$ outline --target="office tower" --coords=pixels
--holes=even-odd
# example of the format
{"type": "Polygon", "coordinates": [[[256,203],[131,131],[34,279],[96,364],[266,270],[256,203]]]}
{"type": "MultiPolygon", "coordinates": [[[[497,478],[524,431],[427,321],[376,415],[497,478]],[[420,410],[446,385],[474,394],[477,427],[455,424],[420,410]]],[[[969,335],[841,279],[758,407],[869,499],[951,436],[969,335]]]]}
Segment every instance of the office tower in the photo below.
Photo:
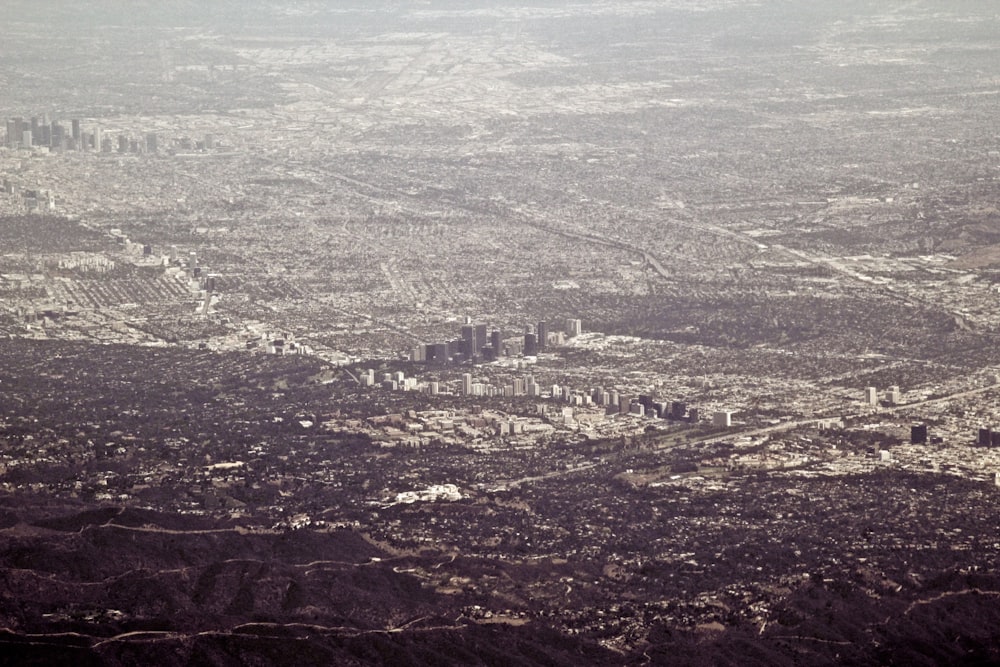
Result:
{"type": "Polygon", "coordinates": [[[697,423],[699,419],[699,410],[695,407],[691,407],[688,411],[688,422],[693,423],[697,423]]]}
{"type": "Polygon", "coordinates": [[[433,346],[434,349],[433,354],[433,360],[438,363],[447,363],[449,360],[449,352],[447,343],[435,343],[433,346]]]}
{"type": "Polygon", "coordinates": [[[991,428],[986,427],[984,428],[980,428],[978,432],[978,444],[981,446],[987,446],[987,447],[991,445],[991,428]]]}
{"type": "Polygon", "coordinates": [[[73,119],[71,122],[71,137],[78,142],[81,140],[81,125],[79,119],[73,119]]]}
{"type": "Polygon", "coordinates": [[[117,149],[118,153],[127,153],[129,145],[128,137],[123,134],[118,136],[117,145],[117,149]]]}
{"type": "Polygon", "coordinates": [[[537,342],[535,334],[529,333],[524,334],[524,349],[523,354],[526,356],[536,356],[538,351],[537,346],[537,342]]]}
{"type": "Polygon", "coordinates": [[[888,387],[886,394],[886,400],[889,404],[894,405],[901,403],[901,393],[899,387],[895,385],[888,387]]]}
{"type": "Polygon", "coordinates": [[[472,394],[472,377],[471,373],[464,373],[462,376],[462,389],[461,393],[467,396],[472,394]]]}
{"type": "Polygon", "coordinates": [[[471,359],[477,348],[475,346],[475,327],[471,324],[466,324],[461,327],[461,338],[462,342],[461,353],[467,359],[471,359]]]}
{"type": "Polygon", "coordinates": [[[100,127],[94,129],[93,135],[94,147],[95,152],[101,152],[103,147],[103,134],[101,128],[100,127]]]}
{"type": "Polygon", "coordinates": [[[39,144],[41,139],[41,127],[38,116],[33,116],[30,120],[30,129],[32,140],[33,145],[39,144]]]}
{"type": "Polygon", "coordinates": [[[32,147],[33,143],[33,138],[32,133],[30,129],[22,130],[21,148],[28,148],[32,147]]]}
{"type": "Polygon", "coordinates": [[[538,350],[544,350],[546,347],[548,330],[546,322],[542,321],[537,323],[536,328],[538,350]]]}
{"type": "Polygon", "coordinates": [[[15,148],[20,140],[20,137],[17,132],[18,128],[16,122],[12,119],[6,120],[6,146],[9,148],[15,148]]]}
{"type": "Polygon", "coordinates": [[[870,406],[878,406],[878,392],[876,387],[867,387],[865,395],[865,403],[870,406]]]}
{"type": "Polygon", "coordinates": [[[567,319],[565,329],[566,327],[566,334],[571,337],[575,336],[579,336],[582,332],[582,323],[580,319],[567,319]]]}
{"type": "Polygon", "coordinates": [[[913,424],[911,427],[911,433],[910,438],[911,444],[927,444],[928,429],[926,424],[913,424]]]}
{"type": "Polygon", "coordinates": [[[713,416],[713,426],[719,428],[729,428],[732,424],[732,419],[731,421],[732,413],[729,411],[718,411],[713,416]]]}
{"type": "Polygon", "coordinates": [[[481,348],[489,344],[488,333],[488,327],[484,324],[474,324],[474,336],[475,342],[474,353],[478,354],[481,348]]]}
{"type": "Polygon", "coordinates": [[[684,416],[687,409],[685,403],[677,401],[671,402],[670,415],[674,420],[682,420],[684,416]]]}

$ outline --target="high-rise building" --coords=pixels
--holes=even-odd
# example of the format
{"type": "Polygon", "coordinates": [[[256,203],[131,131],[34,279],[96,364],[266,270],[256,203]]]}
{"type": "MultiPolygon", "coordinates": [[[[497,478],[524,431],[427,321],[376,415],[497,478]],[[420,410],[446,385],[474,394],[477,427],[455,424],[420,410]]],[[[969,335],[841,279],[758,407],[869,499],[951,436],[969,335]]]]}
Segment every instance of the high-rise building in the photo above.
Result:
{"type": "Polygon", "coordinates": [[[891,405],[896,405],[901,403],[901,393],[899,387],[894,384],[887,389],[885,398],[887,403],[891,405]]]}
{"type": "Polygon", "coordinates": [[[716,411],[713,416],[713,426],[719,428],[729,428],[732,424],[732,412],[728,411],[716,411]]]}
{"type": "Polygon", "coordinates": [[[461,327],[462,350],[461,351],[465,359],[472,359],[477,349],[478,349],[475,344],[475,326],[471,324],[466,324],[461,327]]]}
{"type": "Polygon", "coordinates": [[[483,324],[474,324],[474,345],[473,354],[479,354],[481,349],[485,346],[489,344],[488,331],[487,325],[483,324]]]}
{"type": "Polygon", "coordinates": [[[501,352],[502,345],[501,332],[498,330],[493,330],[490,337],[491,345],[494,349],[496,356],[499,357],[501,352]]]}
{"type": "Polygon", "coordinates": [[[928,428],[926,424],[913,424],[911,427],[911,433],[910,438],[911,444],[926,444],[928,436],[928,428]]]}
{"type": "Polygon", "coordinates": [[[876,387],[867,387],[865,395],[865,403],[869,406],[878,406],[878,392],[876,387]]]}
{"type": "Polygon", "coordinates": [[[471,373],[464,373],[462,376],[462,394],[467,396],[472,394],[473,389],[472,388],[472,377],[471,373]]]}
{"type": "Polygon", "coordinates": [[[54,122],[51,125],[51,146],[61,148],[65,147],[66,138],[65,129],[63,126],[58,123],[54,122]]]}
{"type": "Polygon", "coordinates": [[[81,140],[81,124],[79,119],[71,119],[71,137],[78,142],[81,140]]]}
{"type": "Polygon", "coordinates": [[[580,319],[567,319],[565,329],[566,327],[566,334],[571,337],[580,335],[582,332],[582,323],[580,319]]]}
{"type": "Polygon", "coordinates": [[[33,146],[33,137],[31,129],[26,129],[22,130],[21,147],[24,148],[29,148],[33,146]]]}
{"type": "Polygon", "coordinates": [[[984,428],[980,428],[978,432],[978,443],[980,446],[984,446],[988,447],[991,446],[991,427],[986,427],[984,428]]]}
{"type": "Polygon", "coordinates": [[[448,344],[446,343],[435,343],[433,346],[434,349],[433,354],[433,360],[438,363],[445,363],[449,361],[448,344]]]}
{"type": "Polygon", "coordinates": [[[538,350],[543,350],[546,348],[548,331],[547,324],[545,321],[537,322],[536,330],[538,350]]]}
{"type": "Polygon", "coordinates": [[[18,127],[16,122],[12,119],[8,119],[6,122],[6,146],[9,148],[15,148],[18,144],[21,138],[18,132],[18,127]]]}
{"type": "Polygon", "coordinates": [[[524,347],[523,354],[526,356],[534,356],[538,354],[538,349],[536,335],[532,333],[526,333],[524,336],[524,347]]]}

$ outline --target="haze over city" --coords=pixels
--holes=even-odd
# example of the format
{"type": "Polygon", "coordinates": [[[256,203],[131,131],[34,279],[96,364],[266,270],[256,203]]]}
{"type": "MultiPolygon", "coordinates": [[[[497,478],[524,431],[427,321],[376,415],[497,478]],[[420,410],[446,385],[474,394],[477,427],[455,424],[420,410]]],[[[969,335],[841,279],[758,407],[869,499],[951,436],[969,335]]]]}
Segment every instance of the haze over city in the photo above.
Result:
{"type": "Polygon", "coordinates": [[[546,664],[947,664],[1000,661],[998,549],[1000,494],[1000,131],[1000,10],[987,0],[706,0],[473,0],[174,2],[7,0],[0,10],[0,572],[0,652],[21,664],[546,664]]]}

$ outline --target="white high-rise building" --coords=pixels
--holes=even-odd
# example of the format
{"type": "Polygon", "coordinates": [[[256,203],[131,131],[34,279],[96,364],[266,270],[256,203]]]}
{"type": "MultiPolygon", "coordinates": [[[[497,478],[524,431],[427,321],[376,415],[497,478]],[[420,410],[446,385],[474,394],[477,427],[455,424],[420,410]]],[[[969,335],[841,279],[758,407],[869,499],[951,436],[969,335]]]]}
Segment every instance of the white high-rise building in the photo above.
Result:
{"type": "Polygon", "coordinates": [[[462,395],[471,395],[473,390],[472,376],[471,373],[464,373],[462,377],[462,395]]]}
{"type": "Polygon", "coordinates": [[[732,424],[732,411],[717,411],[713,416],[713,426],[723,428],[729,428],[732,424]]]}
{"type": "Polygon", "coordinates": [[[878,406],[878,392],[876,387],[867,387],[865,395],[865,403],[870,406],[878,406]]]}
{"type": "Polygon", "coordinates": [[[567,336],[573,337],[574,336],[579,336],[582,332],[582,323],[580,319],[567,319],[565,327],[567,336]]]}
{"type": "Polygon", "coordinates": [[[901,392],[898,386],[894,385],[887,389],[885,397],[887,402],[892,405],[896,405],[901,403],[901,392]]]}

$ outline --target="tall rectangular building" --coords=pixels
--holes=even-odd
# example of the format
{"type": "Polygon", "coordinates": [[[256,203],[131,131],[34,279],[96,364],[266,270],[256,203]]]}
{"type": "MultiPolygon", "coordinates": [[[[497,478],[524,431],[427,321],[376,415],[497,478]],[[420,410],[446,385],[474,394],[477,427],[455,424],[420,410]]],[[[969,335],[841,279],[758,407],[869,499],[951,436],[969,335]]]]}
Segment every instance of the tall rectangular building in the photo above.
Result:
{"type": "Polygon", "coordinates": [[[462,355],[467,359],[472,359],[473,356],[478,348],[475,346],[475,327],[471,324],[466,324],[461,327],[462,355]]]}
{"type": "Polygon", "coordinates": [[[523,352],[524,356],[536,356],[538,351],[537,340],[535,334],[529,333],[524,334],[524,348],[523,352]]]}
{"type": "Polygon", "coordinates": [[[876,387],[867,387],[865,395],[865,403],[869,406],[878,406],[878,392],[876,387]]]}
{"type": "Polygon", "coordinates": [[[536,329],[538,350],[543,350],[546,348],[547,344],[548,329],[546,321],[541,321],[537,323],[536,329]]]}
{"type": "Polygon", "coordinates": [[[474,344],[473,355],[479,355],[482,348],[489,344],[488,331],[487,325],[483,324],[474,324],[474,344]]]}
{"type": "Polygon", "coordinates": [[[21,138],[18,132],[18,128],[17,123],[12,119],[6,120],[6,144],[8,148],[15,148],[19,143],[21,138]]]}

